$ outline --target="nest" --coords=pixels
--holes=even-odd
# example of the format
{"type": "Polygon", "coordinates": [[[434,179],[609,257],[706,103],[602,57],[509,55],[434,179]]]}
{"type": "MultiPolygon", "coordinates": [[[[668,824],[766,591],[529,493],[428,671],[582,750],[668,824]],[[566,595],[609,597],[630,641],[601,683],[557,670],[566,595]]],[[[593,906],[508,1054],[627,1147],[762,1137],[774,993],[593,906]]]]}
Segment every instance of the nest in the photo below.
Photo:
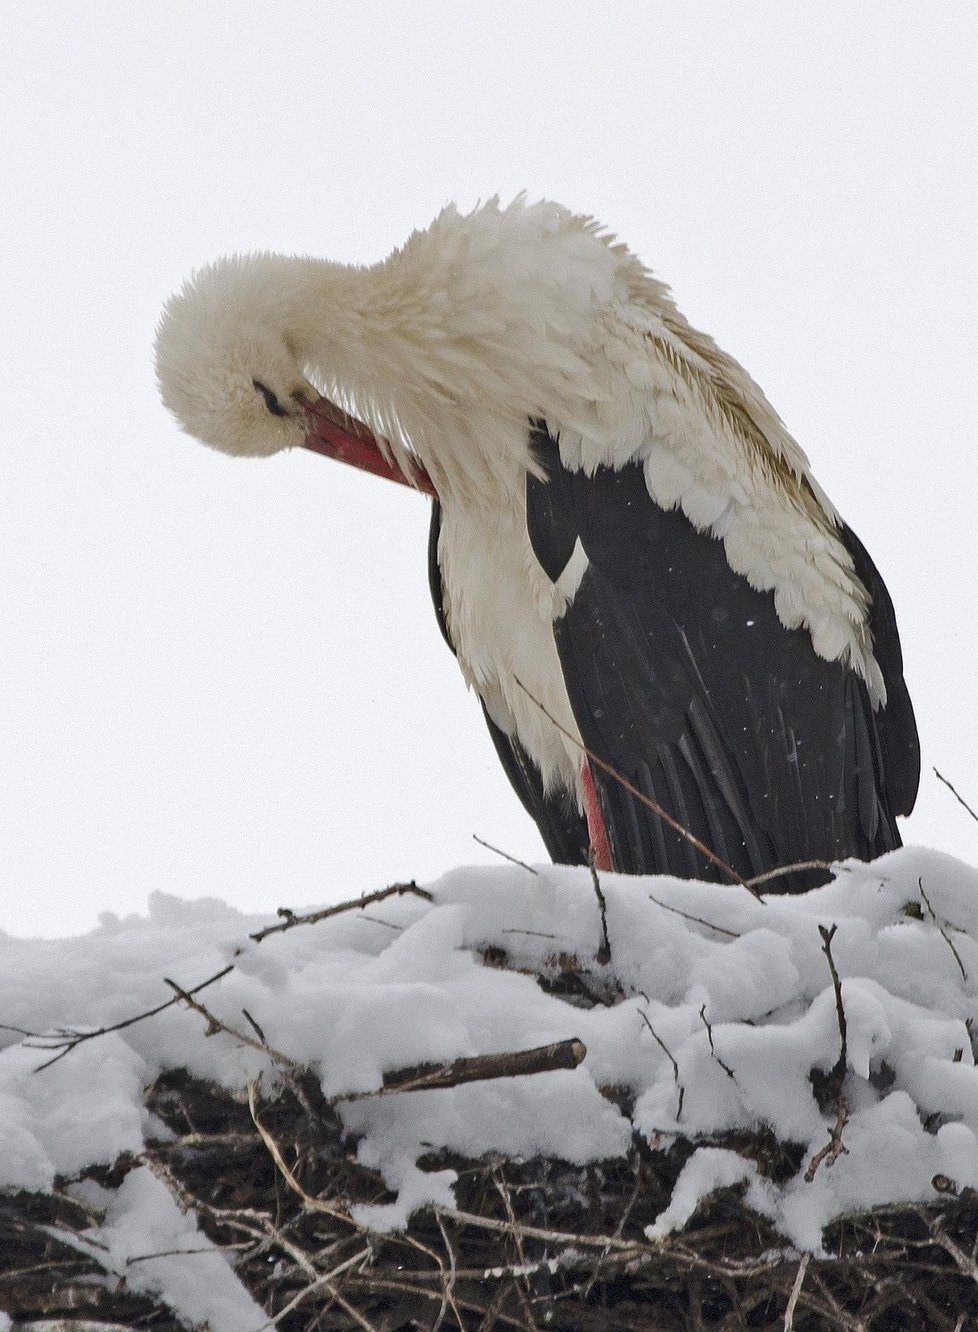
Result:
{"type": "MultiPolygon", "coordinates": [[[[113,1188],[135,1164],[148,1165],[228,1259],[245,1287],[282,1332],[359,1329],[567,1329],[668,1332],[673,1329],[874,1330],[920,1327],[958,1332],[978,1322],[978,1198],[948,1196],[940,1205],[891,1207],[836,1222],[825,1235],[826,1258],[787,1251],[769,1225],[742,1204],[738,1189],[723,1189],[704,1202],[683,1233],[650,1244],[644,1230],[664,1207],[693,1144],[678,1139],[657,1150],[637,1139],[626,1158],[579,1168],[552,1159],[463,1161],[438,1154],[424,1164],[458,1171],[457,1207],[422,1210],[405,1233],[375,1234],[355,1223],[351,1207],[390,1199],[379,1177],[361,1165],[312,1075],[290,1080],[271,1101],[250,1103],[174,1069],[161,1077],[148,1093],[148,1107],[174,1135],[87,1177],[113,1188]]],[[[96,1256],[81,1254],[71,1240],[100,1222],[99,1212],[60,1187],[51,1195],[8,1195],[0,1207],[0,1306],[15,1318],[14,1328],[158,1329],[175,1332],[182,1326],[170,1308],[107,1277],[96,1256]]],[[[801,1152],[761,1133],[724,1139],[774,1180],[798,1170],[801,1152]]]]}
{"type": "MultiPolygon", "coordinates": [[[[358,1208],[389,1204],[393,1197],[379,1174],[363,1165],[317,1075],[274,1052],[251,1017],[252,1035],[221,1022],[195,995],[232,969],[228,967],[189,993],[168,980],[174,999],[206,1018],[208,1036],[219,1030],[278,1058],[275,1089],[235,1092],[171,1067],[146,1090],[146,1107],[156,1127],[141,1152],[58,1182],[50,1194],[0,1194],[0,1309],[13,1317],[13,1332],[176,1332],[188,1324],[173,1307],[112,1267],[91,1237],[106,1218],[97,1201],[136,1168],[148,1168],[227,1260],[254,1301],[281,1332],[405,1332],[409,1329],[486,1332],[499,1328],[608,1332],[665,1332],[722,1329],[764,1332],[883,1332],[910,1327],[955,1332],[978,1325],[978,1194],[938,1175],[934,1204],[893,1205],[837,1219],[825,1230],[822,1255],[799,1253],[744,1201],[744,1185],[722,1188],[702,1199],[682,1231],[651,1241],[647,1230],[669,1205],[679,1174],[696,1149],[706,1144],[726,1148],[755,1163],[760,1176],[779,1185],[798,1175],[807,1148],[778,1140],[768,1128],[694,1140],[678,1135],[651,1142],[637,1134],[621,1157],[584,1166],[546,1157],[464,1159],[439,1150],[418,1161],[424,1169],[456,1172],[455,1205],[422,1207],[404,1231],[378,1234],[358,1220],[358,1208]]],[[[400,1070],[384,1078],[380,1096],[575,1066],[586,1053],[579,1040],[538,1049],[400,1070]]],[[[820,928],[838,1010],[842,1050],[837,1068],[811,1077],[822,1110],[835,1106],[839,1115],[828,1145],[808,1164],[807,1179],[845,1152],[845,1018],[830,931],[820,928]]],[[[583,1008],[620,998],[577,958],[562,956],[537,983],[583,1008]]],[[[364,906],[365,898],[301,918],[289,912],[253,939],[364,906]]],[[[114,1027],[54,1037],[54,1062],[114,1027]]],[[[608,1087],[601,1092],[630,1114],[630,1091],[608,1087]]],[[[484,948],[482,963],[504,968],[512,963],[499,949],[484,948]]],[[[412,884],[385,889],[373,898],[425,893],[412,884]]],[[[117,1026],[156,1015],[158,1007],[117,1026]]]]}

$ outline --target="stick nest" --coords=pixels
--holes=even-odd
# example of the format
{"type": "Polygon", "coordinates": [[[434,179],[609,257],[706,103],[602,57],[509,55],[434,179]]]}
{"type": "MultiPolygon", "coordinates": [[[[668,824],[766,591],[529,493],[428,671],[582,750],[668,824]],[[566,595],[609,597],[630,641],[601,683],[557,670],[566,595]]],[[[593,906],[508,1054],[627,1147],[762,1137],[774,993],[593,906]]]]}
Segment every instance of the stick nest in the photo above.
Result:
{"type": "MultiPolygon", "coordinates": [[[[60,1181],[50,1194],[0,1193],[0,1309],[14,1318],[12,1332],[175,1332],[186,1327],[175,1310],[112,1269],[96,1234],[105,1214],[89,1200],[121,1185],[130,1169],[147,1166],[226,1258],[252,1298],[282,1332],[409,1332],[489,1332],[497,1328],[585,1332],[658,1332],[750,1329],[759,1332],[892,1332],[909,1327],[954,1332],[978,1326],[978,1194],[937,1177],[937,1203],[889,1206],[839,1219],[825,1230],[823,1256],[798,1253],[743,1201],[743,1186],[720,1189],[703,1200],[682,1232],[651,1241],[646,1232],[670,1201],[679,1173],[704,1138],[634,1139],[626,1156],[582,1167],[553,1159],[459,1158],[440,1150],[419,1161],[421,1167],[456,1171],[455,1206],[419,1209],[405,1232],[377,1234],[358,1220],[358,1208],[393,1200],[380,1176],[361,1163],[316,1075],[270,1047],[252,1018],[253,1034],[219,1022],[198,996],[232,970],[231,964],[189,992],[168,980],[173,999],[114,1027],[37,1039],[55,1063],[78,1045],[182,1003],[202,1015],[209,1035],[220,1030],[270,1056],[278,1078],[273,1091],[237,1093],[168,1068],[146,1092],[146,1108],[157,1128],[142,1151],[60,1181]]],[[[451,1065],[400,1070],[384,1077],[383,1095],[577,1066],[585,1051],[579,1041],[566,1041],[536,1050],[458,1060],[451,1065]]],[[[846,1026],[841,986],[831,953],[833,930],[820,930],[836,995],[841,1042],[840,1064],[812,1084],[821,1105],[837,1109],[836,1128],[807,1171],[828,1170],[844,1147],[846,1026]]],[[[755,1162],[762,1176],[778,1184],[796,1176],[807,1149],[760,1129],[709,1140],[755,1162]]],[[[567,958],[539,983],[585,1007],[615,1001],[575,958],[567,958]]],[[[303,917],[282,910],[282,922],[251,936],[256,940],[400,894],[429,895],[410,883],[303,917]]],[[[628,1114],[629,1091],[603,1088],[628,1114]]],[[[509,959],[486,949],[483,962],[506,967],[509,959]]]]}
{"type": "MultiPolygon", "coordinates": [[[[788,1251],[770,1227],[742,1204],[738,1188],[721,1190],[704,1203],[683,1233],[651,1244],[643,1232],[664,1207],[693,1143],[679,1139],[657,1151],[637,1140],[627,1158],[579,1168],[552,1160],[459,1160],[439,1153],[423,1164],[457,1170],[457,1208],[418,1212],[406,1233],[383,1235],[365,1230],[350,1213],[354,1204],[390,1200],[379,1177],[359,1164],[314,1076],[295,1078],[268,1101],[251,1104],[175,1069],[161,1076],[148,1093],[148,1107],[174,1135],[87,1177],[113,1188],[135,1164],[148,1165],[227,1255],[242,1283],[283,1332],[359,1329],[564,1329],[669,1332],[673,1329],[880,1329],[915,1327],[960,1332],[978,1322],[978,1198],[949,1196],[940,1205],[891,1207],[836,1222],[825,1235],[826,1258],[788,1251]]],[[[99,1222],[98,1213],[60,1188],[51,1195],[8,1195],[0,1205],[0,1307],[13,1315],[15,1329],[179,1329],[173,1310],[129,1288],[69,1242],[99,1222]]],[[[756,1160],[764,1174],[781,1180],[798,1170],[801,1151],[762,1133],[722,1141],[756,1160]]]]}

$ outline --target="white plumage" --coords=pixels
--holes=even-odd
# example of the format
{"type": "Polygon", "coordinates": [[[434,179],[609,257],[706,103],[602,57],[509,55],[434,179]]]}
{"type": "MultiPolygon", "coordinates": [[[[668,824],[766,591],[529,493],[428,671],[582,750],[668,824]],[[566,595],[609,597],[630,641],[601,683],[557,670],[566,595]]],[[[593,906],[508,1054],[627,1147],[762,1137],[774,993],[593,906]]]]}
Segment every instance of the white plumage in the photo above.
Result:
{"type": "Polygon", "coordinates": [[[864,681],[874,711],[886,703],[887,685],[873,646],[870,591],[859,576],[833,508],[811,476],[807,459],[748,374],[680,315],[666,287],[592,221],[550,204],[518,200],[506,208],[493,201],[464,216],[451,207],[382,262],[366,268],[264,254],[222,261],[200,272],[169,302],[157,338],[157,368],[163,400],[188,432],[231,454],[267,454],[306,442],[309,408],[319,392],[370,428],[383,455],[411,481],[420,463],[441,505],[438,553],[446,628],[465,675],[504,734],[514,739],[539,770],[545,794],[567,789],[581,807],[581,710],[570,697],[554,631],[587,576],[589,553],[579,539],[563,569],[546,572],[527,525],[528,476],[544,484],[549,476],[529,427],[542,421],[559,450],[559,468],[591,479],[640,465],[655,510],[681,512],[696,532],[722,542],[729,568],[758,592],[769,593],[785,630],[804,629],[816,654],[864,681]]]}

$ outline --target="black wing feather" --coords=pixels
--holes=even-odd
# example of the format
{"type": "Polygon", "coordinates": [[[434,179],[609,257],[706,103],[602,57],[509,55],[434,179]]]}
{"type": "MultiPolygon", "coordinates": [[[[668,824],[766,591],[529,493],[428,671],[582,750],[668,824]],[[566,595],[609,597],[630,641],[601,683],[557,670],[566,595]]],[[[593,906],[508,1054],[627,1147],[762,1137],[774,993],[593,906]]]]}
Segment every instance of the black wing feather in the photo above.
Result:
{"type": "MultiPolygon", "coordinates": [[[[892,606],[877,572],[848,528],[844,540],[873,599],[872,626],[890,703],[874,712],[865,683],[847,667],[816,656],[806,629],[786,630],[775,612],[773,594],[754,589],[728,565],[722,542],[698,530],[679,509],[665,511],[651,500],[640,464],[598,469],[592,476],[562,467],[556,442],[539,426],[531,437],[548,479],[527,478],[528,529],[534,552],[551,578],[557,577],[566,563],[570,534],[582,542],[588,567],[567,612],[555,623],[555,638],[572,707],[586,745],[745,877],[807,860],[870,859],[901,844],[893,815],[912,806],[920,764],[913,715],[905,685],[892,606]]],[[[722,873],[609,774],[595,772],[616,868],[630,872],[668,872],[687,877],[722,878],[722,873]]],[[[826,876],[800,873],[778,882],[781,888],[802,889],[826,876]]]]}

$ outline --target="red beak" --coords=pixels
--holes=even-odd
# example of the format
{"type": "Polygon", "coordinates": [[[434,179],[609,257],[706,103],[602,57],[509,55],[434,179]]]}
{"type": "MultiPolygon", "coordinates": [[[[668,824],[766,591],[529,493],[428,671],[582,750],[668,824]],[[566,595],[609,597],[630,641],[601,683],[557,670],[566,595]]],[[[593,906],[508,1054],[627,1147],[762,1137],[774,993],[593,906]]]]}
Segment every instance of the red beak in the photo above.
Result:
{"type": "Polygon", "coordinates": [[[437,493],[429,476],[420,463],[415,463],[413,486],[399,468],[385,457],[374,434],[361,422],[341,410],[326,397],[321,397],[305,408],[307,425],[304,447],[387,479],[411,486],[435,498],[437,493]]]}

